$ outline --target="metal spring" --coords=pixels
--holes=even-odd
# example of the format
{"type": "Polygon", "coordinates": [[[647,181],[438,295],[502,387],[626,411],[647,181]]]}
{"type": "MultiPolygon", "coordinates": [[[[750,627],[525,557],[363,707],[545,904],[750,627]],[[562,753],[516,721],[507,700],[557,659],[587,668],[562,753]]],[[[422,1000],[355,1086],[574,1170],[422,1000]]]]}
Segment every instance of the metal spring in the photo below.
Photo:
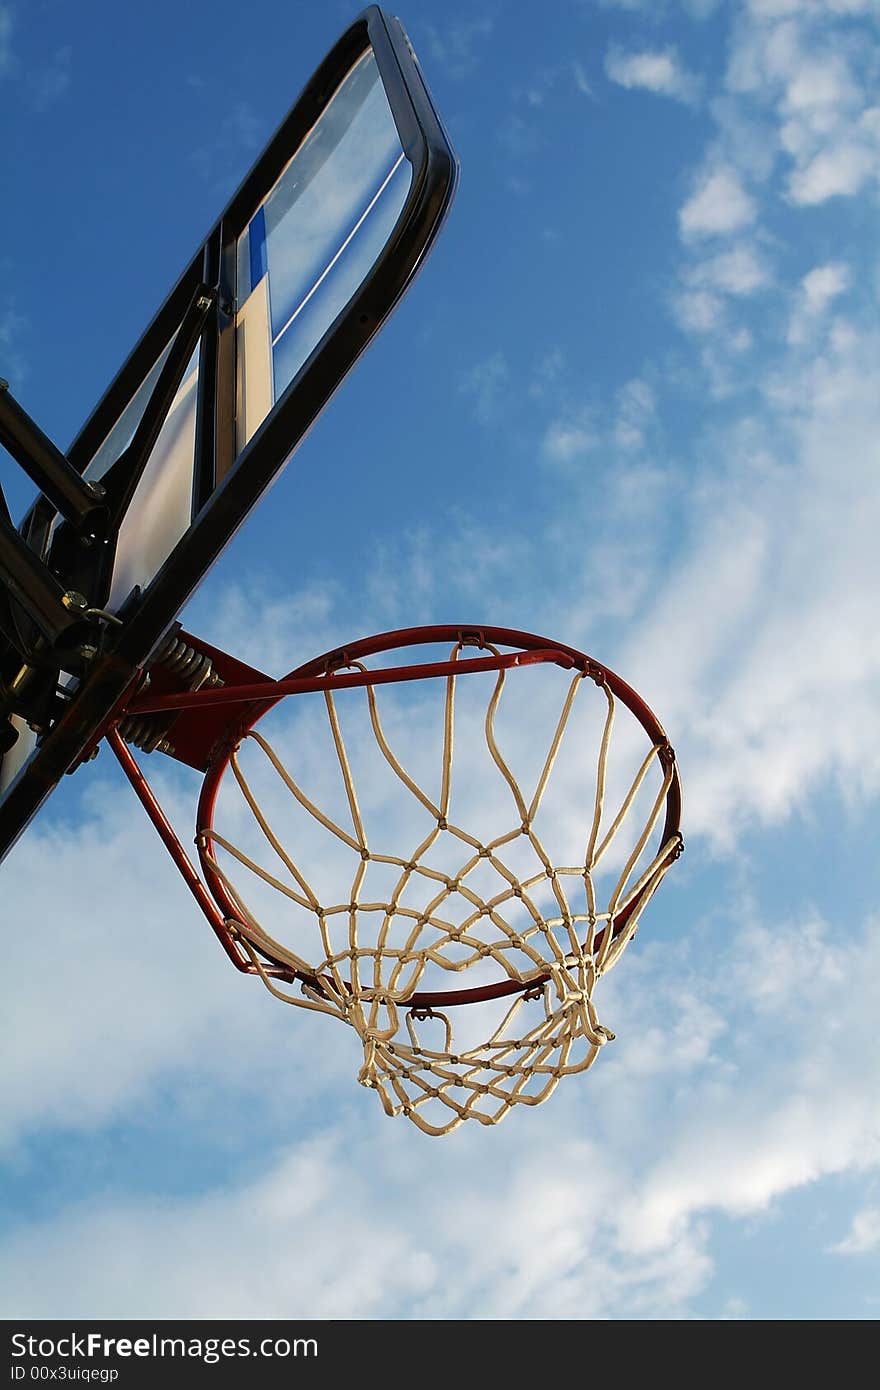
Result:
{"type": "MultiPolygon", "coordinates": [[[[172,633],[164,639],[150,666],[161,665],[179,677],[187,690],[194,691],[206,686],[221,687],[224,681],[215,671],[209,658],[192,647],[172,633]]],[[[120,722],[119,732],[127,742],[147,753],[154,751],[173,752],[173,747],[165,737],[164,717],[153,715],[129,716],[120,722]]]]}

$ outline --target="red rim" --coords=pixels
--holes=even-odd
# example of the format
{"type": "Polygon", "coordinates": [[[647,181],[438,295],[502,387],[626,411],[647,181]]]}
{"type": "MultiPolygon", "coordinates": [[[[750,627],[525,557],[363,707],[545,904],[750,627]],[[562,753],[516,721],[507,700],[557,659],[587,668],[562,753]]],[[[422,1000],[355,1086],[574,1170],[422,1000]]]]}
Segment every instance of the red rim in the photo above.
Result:
{"type": "MultiPolygon", "coordinates": [[[[607,667],[575,649],[539,636],[505,628],[440,625],[403,629],[363,639],[341,649],[335,649],[300,666],[270,687],[273,691],[290,681],[307,682],[297,688],[317,690],[352,683],[332,674],[362,658],[411,646],[450,642],[483,648],[487,644],[517,648],[531,663],[546,661],[581,670],[606,686],[637,720],[653,744],[659,745],[659,758],[664,774],[672,773],[666,796],[666,816],[659,844],[670,844],[669,853],[656,868],[658,876],[681,851],[681,785],[673,751],[660,722],[638,693],[607,667]]],[[[230,722],[206,772],[197,810],[197,843],[204,880],[226,918],[236,920],[239,910],[207,857],[212,841],[213,816],[220,785],[237,743],[288,693],[284,691],[243,704],[229,690],[230,722]]],[[[508,979],[469,989],[415,993],[407,1007],[431,1008],[483,1002],[534,990],[547,979],[547,975],[522,983],[508,979]]],[[[396,679],[427,679],[449,674],[450,662],[409,665],[396,679]]],[[[320,979],[294,973],[282,963],[269,957],[273,976],[305,982],[320,989],[320,979]]],[[[612,921],[612,939],[616,939],[625,929],[637,901],[633,900],[612,921]]],[[[489,670],[517,664],[515,652],[480,662],[476,669],[489,670]]],[[[358,684],[379,683],[390,678],[381,671],[368,673],[358,684]]],[[[594,937],[593,952],[601,949],[608,926],[594,937]]],[[[456,662],[455,669],[465,675],[469,666],[456,662]]],[[[214,701],[223,699],[221,690],[210,692],[214,701]]]]}

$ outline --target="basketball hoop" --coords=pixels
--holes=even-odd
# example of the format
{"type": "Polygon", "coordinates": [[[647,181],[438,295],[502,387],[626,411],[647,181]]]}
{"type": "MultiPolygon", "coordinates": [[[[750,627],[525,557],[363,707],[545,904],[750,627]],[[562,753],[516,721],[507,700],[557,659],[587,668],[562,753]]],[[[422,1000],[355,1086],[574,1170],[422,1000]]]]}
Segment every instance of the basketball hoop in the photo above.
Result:
{"type": "MultiPolygon", "coordinates": [[[[215,664],[210,680],[200,667],[198,691],[152,687],[127,704],[127,720],[161,720],[164,749],[206,770],[195,829],[202,878],[184,855],[116,728],[109,736],[118,758],[231,958],[281,1000],[349,1023],[363,1044],[359,1081],[376,1091],[388,1115],[404,1114],[429,1135],[448,1133],[467,1118],[494,1125],[517,1104],[536,1105],[548,1097],[562,1077],[588,1069],[611,1034],[600,1022],[592,999],[596,983],[619,959],[637,929],[643,911],[681,850],[679,778],[672,749],[660,724],[638,695],[609,669],[569,647],[508,629],[441,626],[384,634],[319,658],[275,682],[262,677],[203,644],[197,644],[215,664]],[[301,771],[312,737],[284,754],[256,726],[270,710],[316,692],[324,698],[328,746],[344,787],[345,822],[306,792],[301,771]],[[559,697],[542,738],[538,778],[522,786],[497,728],[506,690],[535,666],[559,673],[559,697]],[[407,682],[434,683],[443,714],[434,786],[410,772],[383,722],[379,686],[392,686],[396,724],[420,747],[400,703],[407,682]],[[546,804],[559,765],[583,771],[587,737],[573,728],[588,691],[599,700],[590,787],[583,795],[577,863],[557,862],[546,804]],[[396,817],[414,848],[394,849],[368,833],[345,725],[359,715],[357,750],[369,749],[404,808],[396,817]],[[322,839],[350,859],[350,873],[329,900],[316,881],[322,850],[314,868],[303,856],[322,839]],[[474,740],[472,705],[481,679],[488,682],[480,749],[453,758],[453,744],[463,689],[469,702],[464,734],[474,740]],[[621,709],[629,714],[622,740],[630,759],[636,732],[644,744],[624,779],[612,768],[615,719],[621,709]],[[456,812],[457,768],[473,773],[486,795],[456,812]],[[284,831],[291,817],[308,823],[310,833],[284,831]],[[499,823],[475,823],[486,803],[499,823]],[[445,660],[417,659],[445,643],[445,660]],[[377,897],[371,885],[377,873],[385,885],[377,897]],[[212,747],[204,749],[204,726],[211,728],[212,747]],[[410,649],[399,665],[390,654],[410,649]]],[[[536,722],[557,696],[542,685],[545,704],[528,706],[536,722]]],[[[527,744],[532,755],[539,735],[529,726],[527,744]]]]}

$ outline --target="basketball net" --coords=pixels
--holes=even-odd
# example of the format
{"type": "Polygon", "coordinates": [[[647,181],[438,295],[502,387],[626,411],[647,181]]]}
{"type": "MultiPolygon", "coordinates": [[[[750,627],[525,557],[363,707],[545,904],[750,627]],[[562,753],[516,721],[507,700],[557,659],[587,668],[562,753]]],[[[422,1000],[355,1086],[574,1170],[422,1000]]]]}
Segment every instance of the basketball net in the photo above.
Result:
{"type": "Polygon", "coordinates": [[[403,1114],[428,1135],[446,1134],[467,1119],[495,1125],[517,1104],[538,1105],[550,1095],[562,1077],[587,1070],[612,1034],[598,1019],[592,996],[598,979],[615,965],[635,933],[643,910],[683,846],[677,829],[652,853],[646,848],[659,823],[677,772],[666,739],[652,743],[618,803],[609,807],[608,765],[617,704],[604,671],[592,663],[571,678],[536,785],[529,796],[518,783],[496,740],[495,722],[509,672],[499,669],[485,715],[484,732],[489,754],[509,792],[510,820],[498,833],[481,836],[452,819],[453,738],[459,674],[446,676],[439,796],[435,799],[407,772],[386,738],[374,685],[364,688],[372,734],[400,789],[429,815],[432,827],[409,856],[374,852],[368,842],[333,690],[323,691],[331,734],[352,822],[341,826],[310,799],[271,743],[252,727],[240,737],[230,757],[226,786],[237,790],[250,823],[277,862],[271,871],[214,825],[200,827],[197,839],[204,869],[235,909],[226,924],[273,995],[287,1003],[333,1016],[354,1028],[364,1048],[359,1081],[376,1091],[387,1114],[403,1114]],[[540,810],[576,701],[585,685],[597,687],[606,701],[593,790],[585,816],[582,861],[568,866],[554,864],[539,832],[540,810]],[[246,750],[261,757],[275,784],[353,856],[351,887],[345,902],[321,902],[308,869],[261,806],[243,762],[246,750]],[[259,919],[236,880],[236,868],[247,870],[300,909],[295,946],[279,940],[259,919]],[[489,965],[499,983],[460,990],[426,990],[426,975],[474,973],[483,982],[489,965]],[[364,883],[371,863],[390,866],[396,885],[381,901],[372,901],[364,883]],[[452,875],[428,862],[441,840],[456,845],[459,867],[452,875]],[[473,1034],[473,1010],[458,1007],[466,1003],[484,1011],[487,1021],[480,1041],[455,1044],[466,1014],[468,1033],[473,1034]],[[266,958],[289,968],[300,983],[291,993],[266,971],[266,958]],[[473,883],[482,864],[493,868],[499,890],[488,896],[473,883]],[[659,769],[659,788],[646,807],[638,792],[652,767],[659,769]],[[613,861],[609,894],[600,902],[596,879],[602,861],[613,861]],[[527,839],[532,869],[515,872],[509,860],[516,841],[518,861],[527,839]],[[313,924],[307,953],[301,927],[303,914],[313,924]]]}

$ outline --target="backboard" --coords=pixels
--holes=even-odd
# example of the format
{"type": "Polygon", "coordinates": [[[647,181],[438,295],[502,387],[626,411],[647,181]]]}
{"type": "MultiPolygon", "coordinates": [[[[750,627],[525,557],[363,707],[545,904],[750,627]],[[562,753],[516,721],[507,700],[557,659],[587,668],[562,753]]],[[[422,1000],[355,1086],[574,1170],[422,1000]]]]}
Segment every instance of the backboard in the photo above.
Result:
{"type": "Polygon", "coordinates": [[[333,47],[205,240],[66,454],[62,456],[7,394],[0,389],[0,441],[41,486],[42,494],[15,533],[0,495],[0,727],[0,857],[8,850],[64,773],[72,769],[126,695],[183,606],[406,289],[438,230],[453,196],[457,165],[400,22],[370,6],[333,47]]]}

